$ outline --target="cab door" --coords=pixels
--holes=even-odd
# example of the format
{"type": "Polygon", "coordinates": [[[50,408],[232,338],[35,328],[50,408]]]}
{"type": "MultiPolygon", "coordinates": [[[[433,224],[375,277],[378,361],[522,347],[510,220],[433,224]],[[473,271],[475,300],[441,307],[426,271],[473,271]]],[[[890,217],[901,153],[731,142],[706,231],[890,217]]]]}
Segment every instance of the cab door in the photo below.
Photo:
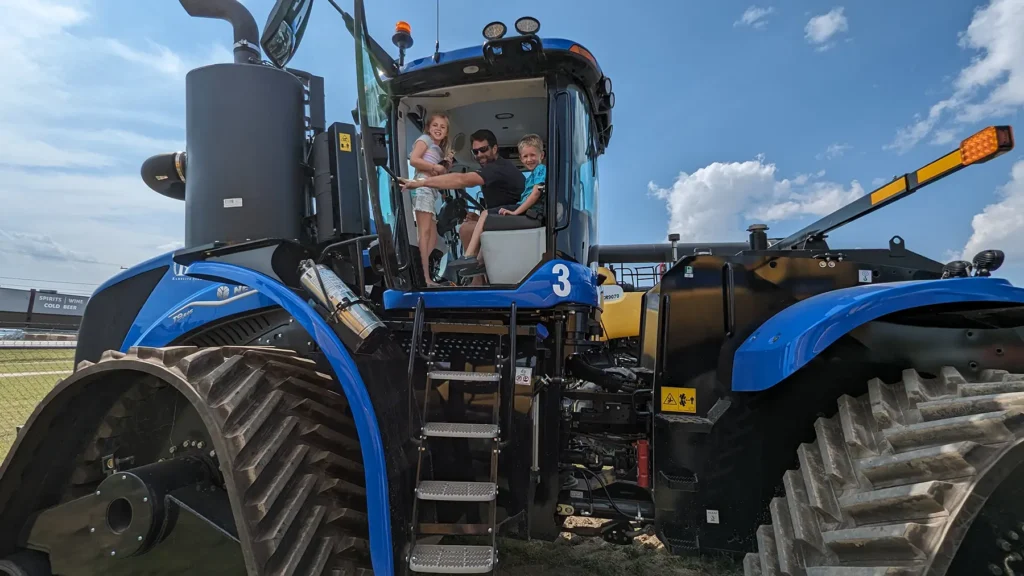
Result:
{"type": "Polygon", "coordinates": [[[358,100],[358,120],[363,161],[361,176],[370,200],[371,212],[377,232],[381,263],[386,286],[391,289],[406,290],[412,288],[408,235],[400,188],[382,166],[397,167],[397,155],[392,141],[395,117],[393,103],[385,80],[399,71],[392,58],[370,37],[367,29],[363,1],[355,0],[352,22],[347,22],[355,40],[356,69],[358,100]]]}

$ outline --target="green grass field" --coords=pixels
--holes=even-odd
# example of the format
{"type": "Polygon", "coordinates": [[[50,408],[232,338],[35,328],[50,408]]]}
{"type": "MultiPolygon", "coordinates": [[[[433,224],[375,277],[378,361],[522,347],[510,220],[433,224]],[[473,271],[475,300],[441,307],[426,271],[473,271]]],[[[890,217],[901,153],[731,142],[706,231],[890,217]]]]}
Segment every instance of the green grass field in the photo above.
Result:
{"type": "Polygon", "coordinates": [[[6,455],[16,436],[16,427],[23,424],[39,402],[53,387],[59,380],[68,376],[73,369],[74,349],[0,349],[0,458],[6,455]]]}

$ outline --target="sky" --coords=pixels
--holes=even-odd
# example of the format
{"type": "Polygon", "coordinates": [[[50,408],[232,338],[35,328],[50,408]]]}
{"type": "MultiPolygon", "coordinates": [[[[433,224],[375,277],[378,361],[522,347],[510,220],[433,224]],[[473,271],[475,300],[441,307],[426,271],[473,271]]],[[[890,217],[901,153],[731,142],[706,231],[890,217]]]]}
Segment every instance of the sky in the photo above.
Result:
{"type": "MultiPolygon", "coordinates": [[[[415,40],[409,58],[431,55],[438,26],[442,51],[481,44],[484,24],[531,15],[541,20],[541,36],[572,39],[589,48],[612,81],[616,97],[613,140],[600,162],[600,244],[663,242],[671,231],[686,241],[739,241],[750,223],[768,223],[771,237],[783,237],[848,202],[955,149],[960,140],[990,124],[1021,124],[1024,113],[1024,0],[968,0],[748,1],[642,0],[630,3],[591,0],[582,12],[578,2],[441,0],[438,24],[435,2],[420,0],[367,1],[370,32],[387,48],[396,20],[410,22],[415,40]]],[[[143,185],[138,169],[149,155],[184,149],[185,74],[194,67],[230,60],[231,27],[220,21],[191,19],[173,0],[0,0],[0,51],[5,57],[0,85],[0,286],[55,289],[86,294],[121,269],[182,245],[184,204],[158,195],[143,185]]],[[[940,261],[971,257],[984,248],[1004,249],[1008,261],[997,274],[1024,286],[1024,148],[963,171],[830,234],[833,248],[884,248],[892,235],[902,235],[908,248],[940,261]]],[[[340,19],[325,0],[316,0],[304,41],[291,65],[326,77],[328,119],[348,120],[356,98],[353,44],[340,19]]],[[[262,28],[274,1],[244,0],[262,28]]]]}

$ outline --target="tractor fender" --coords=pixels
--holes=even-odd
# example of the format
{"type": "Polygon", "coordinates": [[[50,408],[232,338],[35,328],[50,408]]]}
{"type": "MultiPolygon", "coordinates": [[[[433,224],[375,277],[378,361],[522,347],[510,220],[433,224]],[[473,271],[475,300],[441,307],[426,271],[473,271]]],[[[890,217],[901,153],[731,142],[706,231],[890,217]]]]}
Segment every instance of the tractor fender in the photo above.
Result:
{"type": "Polygon", "coordinates": [[[315,342],[328,360],[350,406],[358,435],[365,471],[367,508],[370,519],[370,553],[375,574],[389,575],[394,573],[387,478],[383,441],[370,397],[356,365],[349,353],[329,325],[295,292],[279,282],[261,273],[231,264],[212,262],[195,262],[182,272],[187,276],[214,282],[186,299],[166,308],[161,320],[149,330],[140,332],[136,342],[125,342],[125,349],[133,345],[144,346],[166,346],[188,329],[174,330],[162,328],[164,322],[181,313],[181,308],[191,303],[208,300],[208,291],[217,290],[221,281],[232,288],[240,285],[258,294],[238,299],[239,305],[250,306],[261,303],[279,306],[290,314],[315,342]]]}
{"type": "Polygon", "coordinates": [[[735,352],[731,384],[734,391],[754,392],[766,390],[790,376],[843,336],[864,324],[895,312],[934,305],[958,303],[1000,303],[1024,305],[1024,289],[1013,286],[1005,279],[975,277],[950,279],[868,284],[822,293],[798,302],[767,320],[748,337],[735,352]]]}

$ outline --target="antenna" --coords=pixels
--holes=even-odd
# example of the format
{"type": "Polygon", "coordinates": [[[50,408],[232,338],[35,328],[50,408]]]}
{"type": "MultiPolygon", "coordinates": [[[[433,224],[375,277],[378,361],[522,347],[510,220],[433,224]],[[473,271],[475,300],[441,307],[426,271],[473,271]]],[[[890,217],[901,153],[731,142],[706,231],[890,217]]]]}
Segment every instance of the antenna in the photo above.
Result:
{"type": "Polygon", "coordinates": [[[439,4],[440,0],[436,0],[436,26],[435,47],[435,51],[433,55],[433,60],[435,64],[439,62],[440,57],[439,48],[439,4]]]}

